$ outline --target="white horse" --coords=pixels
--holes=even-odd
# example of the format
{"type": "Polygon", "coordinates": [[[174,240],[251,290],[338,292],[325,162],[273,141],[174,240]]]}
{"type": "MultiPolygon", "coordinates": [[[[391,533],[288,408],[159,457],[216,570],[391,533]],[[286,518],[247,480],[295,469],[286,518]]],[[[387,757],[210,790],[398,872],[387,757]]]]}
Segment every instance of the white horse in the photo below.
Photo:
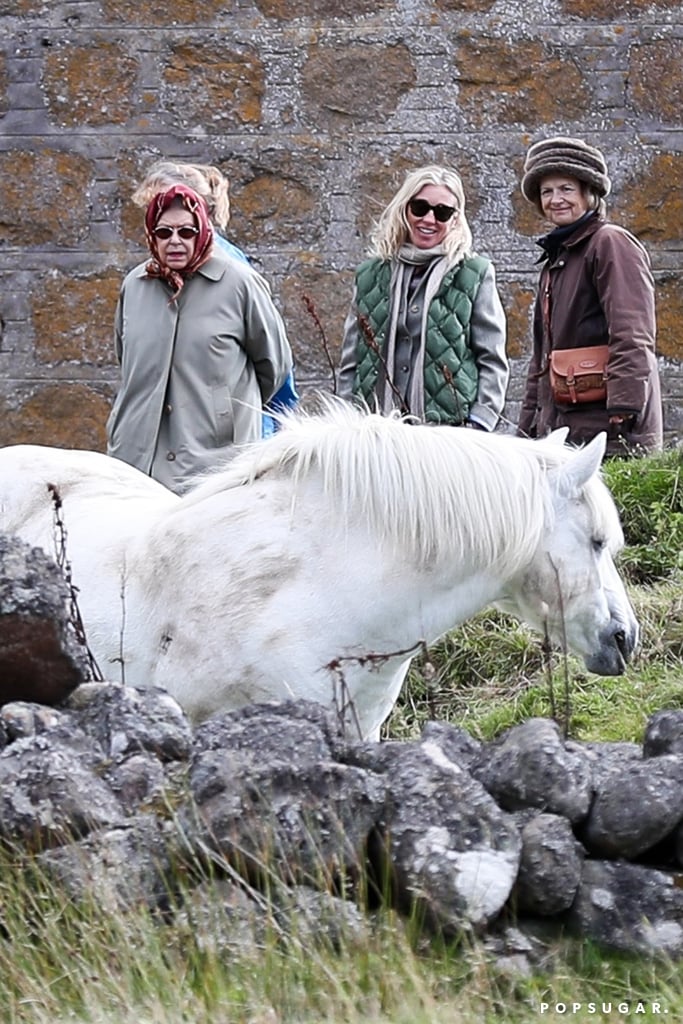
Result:
{"type": "Polygon", "coordinates": [[[589,671],[604,675],[621,674],[637,642],[638,626],[612,557],[623,542],[616,508],[598,473],[606,442],[603,434],[579,451],[555,440],[531,441],[463,429],[413,425],[331,403],[320,415],[293,415],[275,436],[242,451],[226,466],[201,480],[181,498],[125,464],[98,453],[19,445],[0,450],[0,528],[54,554],[53,502],[47,484],[55,485],[62,502],[69,560],[90,647],[105,676],[137,687],[161,686],[172,694],[193,720],[255,701],[306,698],[335,708],[366,737],[375,738],[398,696],[412,655],[491,603],[519,617],[583,658],[589,671]]]}

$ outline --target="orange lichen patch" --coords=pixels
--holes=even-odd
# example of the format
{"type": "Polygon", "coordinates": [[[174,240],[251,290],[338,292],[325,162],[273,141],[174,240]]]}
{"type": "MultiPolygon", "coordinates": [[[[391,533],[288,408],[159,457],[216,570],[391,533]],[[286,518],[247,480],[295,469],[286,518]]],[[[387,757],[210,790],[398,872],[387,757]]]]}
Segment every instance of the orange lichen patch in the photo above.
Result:
{"type": "Polygon", "coordinates": [[[148,167],[162,157],[158,151],[134,151],[127,150],[120,153],[117,160],[118,182],[118,196],[120,203],[120,217],[121,231],[123,238],[130,242],[144,244],[144,209],[135,205],[132,201],[131,195],[144,176],[148,167]]]}
{"type": "MultiPolygon", "coordinates": [[[[653,5],[652,0],[560,0],[560,9],[568,15],[587,19],[614,22],[618,22],[650,9],[653,5]]],[[[678,8],[680,0],[657,0],[657,7],[667,9],[678,8]]],[[[624,31],[617,23],[615,31],[624,31]]]]}
{"type": "Polygon", "coordinates": [[[75,127],[125,123],[135,108],[135,88],[139,64],[118,44],[99,40],[85,46],[61,44],[49,49],[45,56],[42,83],[49,111],[53,119],[61,125],[75,127]]]}
{"type": "Polygon", "coordinates": [[[302,83],[303,98],[308,111],[314,114],[318,122],[332,126],[350,122],[381,121],[393,115],[402,97],[414,87],[417,77],[413,59],[408,47],[402,44],[387,45],[351,43],[343,46],[325,46],[312,47],[303,70],[302,83]]]}
{"type": "Polygon", "coordinates": [[[508,355],[511,359],[523,357],[529,353],[531,345],[532,329],[531,323],[533,306],[535,298],[535,289],[524,285],[517,281],[499,282],[499,288],[507,319],[507,349],[508,355]]]}
{"type": "Polygon", "coordinates": [[[35,354],[40,363],[54,365],[70,362],[100,366],[115,364],[113,341],[114,314],[120,283],[120,275],[113,273],[98,274],[88,277],[73,277],[57,272],[43,281],[34,301],[32,316],[35,333],[35,354]]]}
{"type": "Polygon", "coordinates": [[[657,351],[659,355],[679,360],[683,359],[683,333],[680,328],[683,321],[683,284],[680,277],[677,273],[657,282],[656,292],[657,312],[657,351]]]}
{"type": "Polygon", "coordinates": [[[165,106],[174,113],[176,120],[182,124],[201,125],[213,131],[222,128],[259,123],[265,86],[265,73],[263,64],[255,51],[232,52],[222,46],[182,44],[174,47],[164,70],[162,94],[165,106]]]}
{"type": "Polygon", "coordinates": [[[660,124],[669,123],[679,126],[681,108],[683,104],[683,39],[664,39],[634,45],[630,48],[627,96],[633,108],[638,112],[654,116],[660,124]]]}
{"type": "Polygon", "coordinates": [[[0,15],[5,15],[10,14],[15,16],[32,17],[40,14],[44,6],[43,2],[36,2],[36,0],[6,0],[0,4],[0,15]]]}
{"type": "Polygon", "coordinates": [[[106,446],[106,422],[110,409],[110,399],[87,384],[60,382],[42,382],[33,385],[28,395],[10,407],[7,403],[0,403],[0,445],[29,443],[71,448],[84,448],[103,451],[106,446]]]}
{"type": "MultiPolygon", "coordinates": [[[[335,18],[341,13],[338,0],[297,0],[296,6],[292,4],[291,0],[256,0],[256,7],[264,16],[284,21],[292,21],[307,17],[313,18],[317,21],[328,18],[335,18]]],[[[395,0],[344,0],[343,11],[344,17],[351,20],[397,7],[395,0]]]]}
{"type": "Polygon", "coordinates": [[[435,0],[434,4],[435,10],[447,12],[464,12],[483,13],[489,11],[494,5],[497,0],[435,0]]]}
{"type": "Polygon", "coordinates": [[[266,171],[258,171],[252,179],[241,186],[235,193],[233,225],[236,235],[255,246],[265,240],[272,241],[289,242],[303,231],[310,242],[315,237],[321,226],[320,218],[311,219],[311,214],[315,211],[317,203],[316,194],[303,183],[294,179],[283,179],[279,175],[266,171]]]}
{"type": "MultiPolygon", "coordinates": [[[[226,7],[224,0],[173,0],[172,4],[164,0],[140,0],[135,6],[135,19],[139,25],[151,26],[174,25],[214,25],[218,16],[225,13],[226,7]]],[[[131,23],[131,0],[103,0],[101,5],[105,21],[121,22],[127,24],[131,23]]]]}
{"type": "MultiPolygon", "coordinates": [[[[534,205],[525,199],[518,184],[510,196],[510,202],[513,213],[513,223],[515,230],[521,234],[530,238],[541,237],[550,227],[534,205]]],[[[518,172],[516,178],[517,183],[521,183],[523,172],[523,160],[519,160],[518,165],[518,172]]]]}
{"type": "Polygon", "coordinates": [[[86,237],[90,228],[91,212],[89,192],[94,175],[93,164],[84,157],[51,149],[40,149],[35,152],[12,150],[0,153],[0,240],[14,245],[33,246],[47,244],[74,245],[86,237]]]}
{"type": "Polygon", "coordinates": [[[281,245],[298,248],[303,244],[310,245],[321,238],[330,221],[329,197],[321,186],[331,147],[322,140],[312,143],[306,138],[291,152],[279,147],[267,147],[251,158],[234,157],[217,164],[230,181],[231,215],[229,233],[239,245],[245,244],[249,252],[256,254],[266,246],[281,245]]]}
{"type": "Polygon", "coordinates": [[[498,123],[508,125],[513,122],[528,124],[541,124],[565,117],[570,108],[575,119],[591,107],[590,91],[575,62],[560,51],[556,51],[540,42],[526,40],[514,43],[506,40],[481,37],[459,40],[456,50],[456,68],[460,105],[472,124],[480,126],[498,123]]]}
{"type": "Polygon", "coordinates": [[[620,192],[615,210],[619,210],[619,220],[644,241],[656,242],[665,241],[679,241],[683,235],[683,154],[659,153],[654,155],[647,170],[632,181],[620,192]]]}

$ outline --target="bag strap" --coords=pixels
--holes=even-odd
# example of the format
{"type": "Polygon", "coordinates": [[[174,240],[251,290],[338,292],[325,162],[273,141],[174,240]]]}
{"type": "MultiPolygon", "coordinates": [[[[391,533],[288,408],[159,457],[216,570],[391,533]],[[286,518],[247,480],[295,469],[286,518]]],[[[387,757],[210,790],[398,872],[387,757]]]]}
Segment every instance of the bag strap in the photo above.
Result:
{"type": "Polygon", "coordinates": [[[551,321],[551,306],[552,302],[551,287],[551,282],[552,276],[547,265],[545,271],[545,281],[543,285],[541,298],[542,308],[542,315],[544,330],[544,340],[547,340],[547,347],[546,362],[553,347],[551,321]]]}
{"type": "Polygon", "coordinates": [[[550,323],[551,297],[551,291],[550,286],[551,276],[547,265],[544,271],[546,280],[541,282],[540,300],[541,304],[542,322],[544,330],[544,334],[541,353],[542,361],[542,366],[534,375],[534,379],[538,380],[549,374],[549,355],[552,350],[551,321],[550,323]]]}

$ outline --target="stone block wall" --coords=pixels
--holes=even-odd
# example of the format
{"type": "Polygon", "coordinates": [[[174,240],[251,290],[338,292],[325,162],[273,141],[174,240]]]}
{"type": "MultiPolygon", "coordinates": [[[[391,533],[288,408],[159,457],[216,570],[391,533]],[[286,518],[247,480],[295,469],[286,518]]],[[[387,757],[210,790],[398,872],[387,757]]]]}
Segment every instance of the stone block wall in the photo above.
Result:
{"type": "Polygon", "coordinates": [[[559,132],[579,135],[604,149],[613,179],[612,216],[638,234],[650,250],[657,279],[660,351],[669,439],[683,434],[683,285],[681,276],[683,223],[683,3],[666,0],[345,0],[136,0],[0,0],[0,444],[30,442],[103,448],[105,421],[119,377],[112,353],[112,323],[118,288],[124,273],[143,256],[141,214],[129,197],[145,167],[160,156],[216,163],[231,178],[232,235],[268,278],[287,323],[302,391],[330,390],[355,265],[364,254],[371,225],[407,170],[428,162],[453,164],[463,175],[477,250],[494,259],[508,318],[513,373],[506,416],[515,422],[528,350],[530,315],[536,276],[534,238],[544,227],[518,193],[524,150],[538,137],[559,132]]]}

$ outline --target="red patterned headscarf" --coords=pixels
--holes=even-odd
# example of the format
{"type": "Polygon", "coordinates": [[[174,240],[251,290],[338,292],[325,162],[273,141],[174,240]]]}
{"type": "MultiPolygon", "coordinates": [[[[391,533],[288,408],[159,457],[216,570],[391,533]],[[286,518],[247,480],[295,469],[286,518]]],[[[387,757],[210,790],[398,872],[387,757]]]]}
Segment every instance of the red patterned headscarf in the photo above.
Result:
{"type": "Polygon", "coordinates": [[[205,200],[187,185],[177,184],[163,192],[157,193],[147,206],[145,221],[146,240],[152,256],[146,267],[146,272],[149,276],[162,278],[168,282],[173,289],[172,301],[176,299],[184,284],[187,276],[195,271],[211,257],[214,234],[205,200]],[[159,256],[158,243],[153,232],[161,216],[174,201],[179,199],[192,216],[199,230],[195,242],[194,254],[187,266],[181,271],[174,270],[163,263],[159,256]]]}

